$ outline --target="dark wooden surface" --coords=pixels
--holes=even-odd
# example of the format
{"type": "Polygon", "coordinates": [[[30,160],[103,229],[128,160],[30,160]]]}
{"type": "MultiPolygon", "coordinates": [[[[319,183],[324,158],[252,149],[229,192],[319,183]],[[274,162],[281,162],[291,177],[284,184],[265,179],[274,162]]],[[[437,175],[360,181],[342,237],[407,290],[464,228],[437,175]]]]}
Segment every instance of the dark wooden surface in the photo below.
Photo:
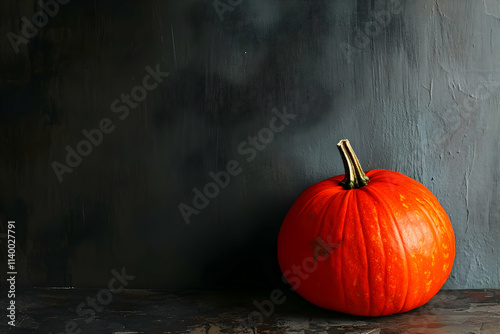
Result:
{"type": "MultiPolygon", "coordinates": [[[[284,292],[285,300],[279,305],[273,305],[274,310],[264,320],[261,324],[249,323],[248,316],[259,309],[255,305],[269,299],[270,291],[253,292],[227,291],[176,291],[126,290],[113,296],[109,304],[105,305],[98,304],[100,311],[93,317],[83,317],[78,315],[76,309],[82,303],[87,303],[87,298],[97,297],[99,289],[29,289],[20,292],[16,297],[17,311],[17,330],[7,325],[4,319],[0,325],[0,332],[15,331],[30,333],[61,333],[69,322],[70,329],[67,333],[187,333],[195,334],[240,333],[319,333],[323,334],[346,333],[395,333],[475,333],[500,333],[500,290],[443,290],[424,306],[403,314],[374,318],[350,316],[318,308],[290,292],[284,292]],[[71,321],[78,327],[72,329],[71,321]]],[[[1,308],[5,310],[5,299],[1,300],[1,308]]],[[[90,310],[86,304],[81,310],[90,310]]]]}

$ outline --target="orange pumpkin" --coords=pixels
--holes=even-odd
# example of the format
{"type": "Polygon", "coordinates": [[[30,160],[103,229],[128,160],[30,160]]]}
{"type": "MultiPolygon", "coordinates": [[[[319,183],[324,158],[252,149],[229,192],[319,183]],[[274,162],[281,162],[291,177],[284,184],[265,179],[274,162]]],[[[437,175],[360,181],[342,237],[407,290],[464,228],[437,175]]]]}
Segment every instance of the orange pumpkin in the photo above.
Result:
{"type": "Polygon", "coordinates": [[[364,173],[355,154],[347,140],[341,140],[338,145],[345,167],[345,176],[341,175],[327,179],[308,188],[297,199],[286,216],[278,236],[278,260],[285,278],[300,295],[312,303],[324,308],[361,316],[379,316],[409,311],[426,303],[437,293],[450,275],[455,255],[454,233],[447,214],[433,194],[422,184],[398,172],[378,169],[364,173]]]}

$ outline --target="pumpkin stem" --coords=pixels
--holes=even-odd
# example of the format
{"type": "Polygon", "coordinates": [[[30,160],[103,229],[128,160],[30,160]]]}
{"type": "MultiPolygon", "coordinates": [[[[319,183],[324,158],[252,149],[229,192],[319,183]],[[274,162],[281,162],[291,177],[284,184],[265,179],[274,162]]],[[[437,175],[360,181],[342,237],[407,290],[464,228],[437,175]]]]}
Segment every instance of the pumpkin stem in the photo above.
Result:
{"type": "Polygon", "coordinates": [[[345,172],[345,178],[339,183],[347,190],[358,188],[367,185],[369,178],[365,174],[362,168],[356,155],[347,139],[342,139],[337,145],[341,155],[344,164],[345,172]]]}

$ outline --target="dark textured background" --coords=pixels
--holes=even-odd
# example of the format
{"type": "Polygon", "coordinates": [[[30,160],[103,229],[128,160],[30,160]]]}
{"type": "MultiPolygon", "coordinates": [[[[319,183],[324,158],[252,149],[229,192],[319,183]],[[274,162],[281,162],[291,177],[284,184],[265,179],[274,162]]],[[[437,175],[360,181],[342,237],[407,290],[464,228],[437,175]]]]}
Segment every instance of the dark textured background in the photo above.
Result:
{"type": "MultiPolygon", "coordinates": [[[[447,288],[500,288],[499,258],[500,228],[499,189],[500,5],[494,1],[418,0],[391,4],[385,1],[243,1],[220,18],[211,1],[72,1],[60,7],[58,14],[15,54],[6,33],[21,33],[21,17],[30,17],[40,8],[35,0],[1,1],[0,5],[0,237],[5,238],[6,220],[17,220],[18,284],[34,286],[102,286],[108,284],[111,269],[124,267],[136,277],[129,286],[173,288],[268,287],[281,280],[276,258],[276,239],[282,219],[298,194],[309,185],[344,171],[335,144],[342,138],[349,138],[365,170],[380,168],[399,171],[425,184],[438,198],[451,218],[456,233],[457,255],[447,288]],[[187,225],[177,207],[181,203],[192,204],[193,188],[201,189],[210,179],[209,172],[223,170],[232,159],[239,161],[243,171],[187,225]],[[60,183],[50,163],[64,162],[67,144],[74,148],[84,138],[81,131],[97,128],[102,118],[110,118],[116,128],[60,183]],[[111,102],[143,82],[147,65],[171,74],[122,120],[110,109],[111,102]],[[250,163],[238,151],[239,144],[269,124],[275,109],[297,115],[250,163]]],[[[0,268],[4,268],[7,248],[2,238],[0,268]]]]}

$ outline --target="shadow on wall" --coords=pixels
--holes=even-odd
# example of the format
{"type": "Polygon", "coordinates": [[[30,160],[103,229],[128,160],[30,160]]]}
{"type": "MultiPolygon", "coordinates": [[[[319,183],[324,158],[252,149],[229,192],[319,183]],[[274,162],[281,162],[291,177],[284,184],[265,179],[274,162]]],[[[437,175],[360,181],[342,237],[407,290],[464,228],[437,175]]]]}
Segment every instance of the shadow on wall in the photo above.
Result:
{"type": "MultiPolygon", "coordinates": [[[[276,259],[276,240],[282,220],[298,194],[308,186],[313,173],[297,156],[309,157],[315,144],[317,127],[326,121],[334,123],[345,113],[339,102],[344,92],[358,87],[347,87],[356,69],[342,69],[340,44],[352,29],[369,21],[371,4],[363,2],[335,4],[349,19],[347,24],[336,22],[329,2],[275,1],[245,1],[223,13],[223,21],[211,1],[144,1],[117,4],[113,1],[85,2],[72,1],[59,10],[58,15],[30,41],[26,55],[31,73],[21,66],[2,65],[17,69],[13,76],[29,78],[10,84],[2,91],[0,121],[14,133],[9,139],[23,143],[1,152],[14,168],[8,170],[7,186],[33,190],[39,197],[22,194],[23,207],[36,209],[33,213],[26,208],[25,230],[28,250],[28,277],[38,285],[64,285],[89,286],[108,282],[110,269],[119,266],[113,262],[123,261],[137,277],[132,284],[141,287],[258,287],[273,285],[282,279],[276,259]],[[60,184],[46,161],[64,157],[64,147],[81,140],[81,130],[95,127],[103,117],[113,117],[117,128],[60,184]],[[210,182],[209,172],[222,170],[232,159],[240,159],[242,171],[187,227],[178,208],[179,203],[192,201],[192,189],[210,182]],[[109,104],[141,81],[146,66],[156,64],[171,74],[120,123],[109,104]],[[284,109],[296,116],[285,129],[250,163],[238,151],[238,145],[268,125],[275,109],[284,109]],[[339,45],[336,56],[323,53],[327,43],[339,45]],[[49,194],[63,205],[47,206],[49,194]],[[28,185],[23,170],[28,170],[35,182],[28,185]]],[[[360,135],[367,125],[359,125],[356,135],[360,135]]],[[[372,41],[362,53],[370,54],[372,41]]],[[[372,43],[387,43],[383,38],[372,43]]]]}

